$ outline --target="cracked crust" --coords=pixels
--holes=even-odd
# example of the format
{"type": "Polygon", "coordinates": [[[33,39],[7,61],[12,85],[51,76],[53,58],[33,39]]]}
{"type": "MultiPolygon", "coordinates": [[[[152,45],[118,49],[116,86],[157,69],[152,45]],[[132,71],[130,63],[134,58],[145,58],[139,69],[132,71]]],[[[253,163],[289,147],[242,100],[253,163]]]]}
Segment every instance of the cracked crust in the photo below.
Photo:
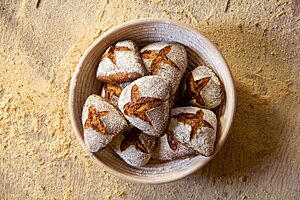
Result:
{"type": "Polygon", "coordinates": [[[143,65],[142,59],[140,57],[138,49],[135,43],[129,39],[125,41],[120,41],[114,46],[109,47],[106,51],[102,56],[97,70],[97,77],[100,81],[108,83],[115,82],[126,82],[134,80],[140,77],[145,75],[146,71],[143,65]]]}
{"type": "Polygon", "coordinates": [[[192,149],[205,156],[210,156],[213,152],[216,138],[217,126],[217,119],[215,114],[211,111],[206,109],[202,109],[197,107],[180,107],[171,110],[171,114],[170,121],[168,128],[172,133],[175,139],[181,143],[192,149]]]}
{"type": "Polygon", "coordinates": [[[159,136],[163,134],[167,125],[169,116],[169,109],[170,88],[168,83],[162,78],[158,76],[147,76],[139,79],[133,82],[123,90],[121,94],[119,99],[118,106],[121,111],[130,122],[134,126],[138,128],[147,134],[155,136],[159,136]]]}
{"type": "Polygon", "coordinates": [[[119,134],[112,142],[110,145],[113,150],[128,164],[132,166],[143,166],[150,160],[155,145],[156,139],[155,137],[147,135],[138,129],[134,128],[128,132],[122,133],[124,134],[119,134]]]}
{"type": "Polygon", "coordinates": [[[102,111],[98,112],[94,106],[90,106],[88,110],[88,116],[87,120],[86,120],[84,125],[84,129],[88,129],[91,128],[96,131],[96,132],[101,133],[104,135],[112,135],[112,133],[111,133],[106,129],[106,125],[102,122],[101,118],[109,115],[109,111],[102,111]]]}
{"type": "Polygon", "coordinates": [[[152,155],[152,159],[164,161],[179,159],[196,155],[196,152],[177,141],[175,137],[173,136],[171,132],[167,132],[166,134],[161,137],[157,139],[157,143],[152,155]]]}
{"type": "Polygon", "coordinates": [[[146,46],[140,50],[142,58],[148,71],[152,75],[157,75],[162,77],[168,81],[172,88],[172,98],[176,91],[183,75],[187,67],[187,54],[185,48],[181,45],[177,43],[170,43],[161,42],[157,43],[153,43],[146,46]]]}
{"type": "Polygon", "coordinates": [[[101,91],[101,97],[102,97],[107,100],[111,102],[113,105],[117,106],[118,104],[118,100],[120,95],[122,91],[126,86],[130,84],[130,82],[126,82],[124,83],[105,83],[102,88],[101,91]]]}
{"type": "Polygon", "coordinates": [[[221,84],[218,78],[214,72],[209,68],[204,66],[199,66],[189,73],[189,74],[186,81],[186,97],[189,101],[190,104],[193,105],[209,109],[212,109],[216,107],[221,104],[222,100],[222,89],[221,84]]]}
{"type": "Polygon", "coordinates": [[[124,110],[124,114],[128,116],[133,116],[138,118],[144,121],[144,122],[148,122],[151,126],[152,124],[149,118],[146,113],[146,112],[159,106],[166,101],[158,98],[146,97],[140,97],[140,94],[138,86],[135,84],[134,84],[131,89],[131,102],[126,103],[123,108],[124,110]]]}
{"type": "Polygon", "coordinates": [[[123,116],[114,106],[104,99],[97,95],[90,95],[87,99],[84,105],[82,115],[82,122],[84,129],[84,141],[88,150],[91,152],[96,152],[101,149],[107,146],[116,135],[125,131],[128,127],[127,121],[123,116]]]}

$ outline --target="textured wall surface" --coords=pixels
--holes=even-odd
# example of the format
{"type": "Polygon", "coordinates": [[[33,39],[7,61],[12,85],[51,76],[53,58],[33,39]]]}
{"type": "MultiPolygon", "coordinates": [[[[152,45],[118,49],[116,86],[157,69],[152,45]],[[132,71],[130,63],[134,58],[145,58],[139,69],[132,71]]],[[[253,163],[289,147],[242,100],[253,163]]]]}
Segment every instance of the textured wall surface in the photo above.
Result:
{"type": "Polygon", "coordinates": [[[37,7],[37,0],[0,0],[0,195],[0,199],[175,199],[299,199],[300,193],[300,100],[299,96],[300,72],[300,0],[212,0],[208,1],[158,0],[151,1],[117,0],[98,1],[94,0],[40,0],[37,7]],[[81,148],[72,132],[67,105],[70,78],[80,57],[87,47],[102,33],[113,26],[128,20],[148,17],[168,18],[192,25],[218,45],[227,60],[236,81],[238,101],[236,116],[231,133],[225,145],[213,161],[201,170],[180,181],[161,185],[144,185],[125,182],[108,174],[92,162],[81,148]]]}

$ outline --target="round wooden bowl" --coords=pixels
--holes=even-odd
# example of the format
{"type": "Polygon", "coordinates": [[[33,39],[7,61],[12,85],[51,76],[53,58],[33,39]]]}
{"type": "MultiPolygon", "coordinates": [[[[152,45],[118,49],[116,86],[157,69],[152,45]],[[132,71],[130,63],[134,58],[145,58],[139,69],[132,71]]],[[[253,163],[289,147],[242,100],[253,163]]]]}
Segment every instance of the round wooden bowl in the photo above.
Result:
{"type": "Polygon", "coordinates": [[[86,150],[83,138],[83,130],[81,120],[81,115],[83,106],[86,99],[90,94],[99,94],[101,88],[101,84],[96,78],[96,70],[100,59],[100,55],[111,45],[119,41],[129,39],[135,41],[140,48],[149,43],[161,41],[171,41],[183,44],[186,48],[188,53],[189,65],[189,71],[199,65],[206,65],[214,69],[222,82],[225,92],[225,97],[223,103],[215,110],[219,120],[218,124],[217,139],[214,154],[210,157],[199,156],[166,162],[149,162],[145,167],[132,167],[128,165],[123,161],[109,148],[97,153],[91,153],[86,151],[99,165],[112,174],[120,178],[130,181],[155,184],[173,181],[180,179],[192,173],[201,168],[213,158],[223,145],[227,137],[234,117],[236,100],[234,83],[229,69],[223,57],[216,47],[205,37],[196,30],[192,28],[179,23],[168,20],[156,19],[141,19],[127,22],[119,25],[109,30],[98,38],[85,52],[79,62],[73,75],[70,88],[69,105],[71,120],[74,132],[82,147],[86,150]]]}

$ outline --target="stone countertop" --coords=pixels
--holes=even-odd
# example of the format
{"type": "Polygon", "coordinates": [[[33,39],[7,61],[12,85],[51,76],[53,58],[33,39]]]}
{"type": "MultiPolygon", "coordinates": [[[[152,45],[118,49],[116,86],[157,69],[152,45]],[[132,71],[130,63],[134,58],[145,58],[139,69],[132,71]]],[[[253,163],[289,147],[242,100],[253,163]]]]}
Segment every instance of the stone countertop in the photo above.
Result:
{"type": "Polygon", "coordinates": [[[2,0],[0,4],[0,164],[0,199],[190,199],[297,199],[300,195],[300,135],[300,101],[299,96],[300,70],[300,2],[296,0],[272,0],[268,1],[252,0],[167,1],[157,0],[152,1],[114,0],[104,1],[86,0],[22,0],[18,1],[2,0]],[[238,103],[236,116],[231,133],[225,145],[215,158],[203,169],[179,181],[161,185],[145,185],[126,182],[108,174],[93,163],[80,146],[72,132],[68,110],[68,90],[71,76],[79,59],[87,47],[101,34],[113,26],[129,20],[149,17],[167,18],[189,24],[197,29],[217,45],[227,60],[236,82],[238,103]]]}

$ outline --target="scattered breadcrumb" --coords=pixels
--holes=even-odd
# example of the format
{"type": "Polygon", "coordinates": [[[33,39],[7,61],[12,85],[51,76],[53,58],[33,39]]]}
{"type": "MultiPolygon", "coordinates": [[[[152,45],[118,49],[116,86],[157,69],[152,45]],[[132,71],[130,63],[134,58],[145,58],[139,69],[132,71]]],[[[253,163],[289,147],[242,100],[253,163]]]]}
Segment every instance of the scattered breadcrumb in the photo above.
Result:
{"type": "Polygon", "coordinates": [[[292,0],[261,1],[257,0],[250,1],[234,0],[224,7],[224,1],[161,1],[157,0],[149,1],[113,0],[100,2],[90,1],[87,5],[80,0],[68,1],[36,1],[1,1],[0,6],[0,72],[0,199],[160,199],[284,199],[296,199],[295,191],[299,191],[299,179],[297,175],[300,157],[298,137],[299,111],[299,57],[299,9],[292,0]],[[146,17],[167,18],[189,24],[199,30],[220,48],[229,65],[235,80],[237,91],[237,111],[232,131],[225,145],[213,161],[200,171],[182,180],[172,183],[160,185],[143,185],[126,182],[114,177],[94,163],[80,146],[72,132],[68,108],[68,94],[71,77],[80,58],[89,45],[103,32],[127,19],[148,18],[146,17]],[[248,176],[245,182],[240,182],[241,176],[248,176]],[[116,194],[122,191],[126,194],[120,197],[116,194]],[[260,22],[256,28],[255,22],[260,22]]]}

